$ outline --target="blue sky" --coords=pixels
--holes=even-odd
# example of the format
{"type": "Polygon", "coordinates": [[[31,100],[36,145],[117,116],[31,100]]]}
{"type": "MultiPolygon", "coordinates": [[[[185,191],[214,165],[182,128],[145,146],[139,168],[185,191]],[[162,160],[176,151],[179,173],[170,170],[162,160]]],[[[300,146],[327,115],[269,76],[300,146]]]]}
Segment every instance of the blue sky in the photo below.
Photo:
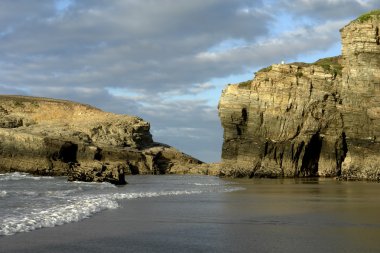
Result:
{"type": "Polygon", "coordinates": [[[228,84],[252,79],[255,71],[274,63],[299,61],[312,62],[324,57],[339,55],[341,47],[339,29],[364,12],[380,8],[379,0],[261,0],[105,0],[1,0],[0,5],[0,93],[52,97],[72,100],[93,105],[107,111],[140,116],[151,123],[151,131],[155,140],[174,146],[187,153],[207,162],[215,162],[220,160],[223,132],[218,118],[217,105],[222,89],[228,84]]]}

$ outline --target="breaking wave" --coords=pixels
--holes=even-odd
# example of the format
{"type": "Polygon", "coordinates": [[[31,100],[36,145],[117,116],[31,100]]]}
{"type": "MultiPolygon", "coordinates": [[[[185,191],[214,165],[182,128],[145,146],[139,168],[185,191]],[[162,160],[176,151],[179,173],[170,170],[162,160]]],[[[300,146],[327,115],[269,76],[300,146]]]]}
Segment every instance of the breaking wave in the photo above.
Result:
{"type": "Polygon", "coordinates": [[[15,172],[12,173],[0,174],[0,181],[13,181],[29,179],[35,180],[48,179],[53,179],[53,177],[47,176],[34,176],[27,173],[15,172]]]}
{"type": "Polygon", "coordinates": [[[0,236],[6,236],[21,232],[27,232],[42,228],[62,225],[67,223],[76,222],[90,217],[94,214],[105,210],[117,208],[122,200],[128,200],[140,198],[153,198],[163,196],[188,195],[207,193],[230,192],[245,189],[240,187],[229,185],[229,183],[216,178],[192,177],[170,176],[172,177],[139,177],[131,178],[132,183],[127,187],[118,187],[108,183],[68,182],[63,178],[37,177],[24,173],[17,173],[0,174],[0,197],[1,201],[0,210],[0,236]]]}
{"type": "MultiPolygon", "coordinates": [[[[172,191],[150,192],[121,193],[105,194],[94,196],[84,196],[72,198],[68,200],[68,204],[55,206],[47,209],[35,209],[30,213],[14,216],[6,217],[0,226],[0,235],[12,235],[19,232],[26,232],[45,227],[52,227],[82,220],[89,217],[94,214],[107,209],[116,209],[119,205],[117,200],[143,198],[149,198],[162,196],[199,194],[207,191],[197,190],[185,190],[181,191],[172,191]]],[[[239,190],[243,188],[235,187],[236,188],[225,189],[221,191],[227,192],[239,190]]]]}

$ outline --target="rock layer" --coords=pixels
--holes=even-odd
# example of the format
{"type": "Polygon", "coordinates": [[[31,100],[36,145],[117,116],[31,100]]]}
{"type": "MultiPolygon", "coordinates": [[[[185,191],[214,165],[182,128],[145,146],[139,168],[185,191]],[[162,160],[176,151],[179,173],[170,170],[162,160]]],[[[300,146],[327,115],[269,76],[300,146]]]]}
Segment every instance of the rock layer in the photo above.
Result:
{"type": "Polygon", "coordinates": [[[341,57],[324,59],[312,64],[297,63],[289,64],[276,64],[257,72],[254,80],[229,86],[223,91],[219,105],[219,114],[224,130],[224,140],[222,154],[221,174],[229,176],[267,177],[307,177],[311,176],[340,177],[350,179],[362,179],[379,180],[380,176],[380,95],[380,49],[379,36],[380,18],[376,13],[364,20],[360,19],[352,22],[341,30],[343,48],[341,57]]]}
{"type": "Polygon", "coordinates": [[[150,124],[137,117],[107,113],[90,106],[68,101],[40,98],[16,96],[0,96],[0,172],[7,172],[18,171],[41,175],[57,175],[68,176],[69,180],[93,181],[100,182],[106,181],[116,184],[125,184],[124,174],[162,174],[174,171],[186,170],[202,162],[163,144],[154,143],[149,130],[150,124]]]}

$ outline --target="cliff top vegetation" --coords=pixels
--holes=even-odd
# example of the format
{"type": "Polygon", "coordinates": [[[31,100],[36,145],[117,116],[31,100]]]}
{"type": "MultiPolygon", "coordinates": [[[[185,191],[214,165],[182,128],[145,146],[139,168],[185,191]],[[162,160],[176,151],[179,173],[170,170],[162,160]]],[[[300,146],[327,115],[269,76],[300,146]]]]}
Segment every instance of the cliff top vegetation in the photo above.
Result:
{"type": "Polygon", "coordinates": [[[358,17],[355,21],[362,23],[371,19],[376,18],[380,18],[380,9],[375,9],[377,10],[373,10],[362,15],[358,17]]]}

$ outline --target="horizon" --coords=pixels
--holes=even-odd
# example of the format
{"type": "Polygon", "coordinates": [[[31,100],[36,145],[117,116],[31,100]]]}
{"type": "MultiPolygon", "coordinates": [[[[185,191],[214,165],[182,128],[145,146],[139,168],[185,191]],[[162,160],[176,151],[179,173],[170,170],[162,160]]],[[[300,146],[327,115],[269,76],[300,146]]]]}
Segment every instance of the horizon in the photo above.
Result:
{"type": "Polygon", "coordinates": [[[91,105],[108,112],[135,115],[149,122],[154,140],[174,147],[205,162],[219,162],[224,134],[218,117],[217,106],[221,92],[228,83],[237,83],[252,79],[255,71],[269,65],[282,62],[313,62],[322,58],[341,55],[340,29],[357,17],[371,10],[380,8],[380,3],[373,0],[342,0],[328,1],[306,0],[266,0],[253,2],[248,0],[220,1],[167,1],[158,3],[154,1],[103,1],[47,0],[36,2],[6,0],[1,2],[0,29],[0,50],[2,58],[0,62],[0,93],[6,95],[35,96],[68,100],[91,105]]]}

